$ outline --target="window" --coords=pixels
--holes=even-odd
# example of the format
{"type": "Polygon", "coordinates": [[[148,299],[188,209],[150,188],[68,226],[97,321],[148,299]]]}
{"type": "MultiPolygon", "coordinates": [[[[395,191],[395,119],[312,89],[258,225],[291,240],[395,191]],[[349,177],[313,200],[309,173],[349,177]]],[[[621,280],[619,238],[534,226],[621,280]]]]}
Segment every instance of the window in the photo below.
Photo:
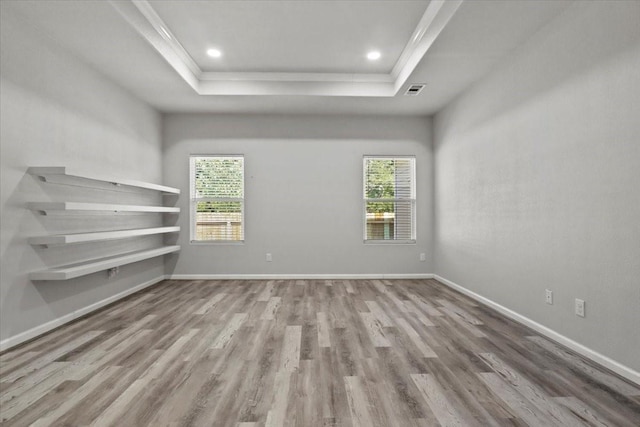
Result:
{"type": "Polygon", "coordinates": [[[195,242],[228,241],[244,241],[244,156],[192,156],[190,160],[191,240],[195,242]]]}
{"type": "Polygon", "coordinates": [[[365,220],[364,241],[414,243],[416,237],[415,216],[416,204],[415,193],[415,157],[388,157],[364,156],[364,212],[365,220]]]}

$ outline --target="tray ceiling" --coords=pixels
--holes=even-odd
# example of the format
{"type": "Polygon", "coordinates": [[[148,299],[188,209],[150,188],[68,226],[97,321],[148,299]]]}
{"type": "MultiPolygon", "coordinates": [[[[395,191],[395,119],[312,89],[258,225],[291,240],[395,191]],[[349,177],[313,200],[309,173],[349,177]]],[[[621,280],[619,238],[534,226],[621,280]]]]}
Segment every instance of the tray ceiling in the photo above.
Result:
{"type": "Polygon", "coordinates": [[[428,5],[429,1],[346,1],[338,2],[316,1],[273,2],[251,1],[181,2],[157,0],[147,2],[188,53],[203,71],[317,73],[390,73],[421,19],[428,5]],[[221,58],[210,58],[206,52],[208,46],[220,48],[224,52],[221,58]],[[367,60],[366,53],[373,50],[381,51],[381,59],[374,61],[367,60]]]}
{"type": "Polygon", "coordinates": [[[353,114],[381,114],[424,115],[433,114],[499,62],[512,54],[573,2],[567,1],[542,2],[535,0],[503,1],[311,1],[168,1],[124,0],[108,1],[53,0],[1,1],[3,26],[20,28],[25,37],[35,37],[74,56],[159,110],[170,112],[353,114]],[[419,96],[407,97],[402,94],[412,83],[427,83],[419,96]],[[218,60],[204,55],[209,47],[221,48],[223,54],[218,60]],[[372,48],[381,51],[381,60],[370,62],[364,57],[372,48]]]}
{"type": "Polygon", "coordinates": [[[122,15],[165,59],[199,95],[292,95],[393,97],[400,90],[411,73],[464,0],[403,1],[281,2],[274,1],[194,2],[132,0],[110,2],[122,15]],[[218,58],[206,58],[207,46],[229,52],[218,58]],[[380,52],[380,60],[366,64],[368,51],[380,52]]]}

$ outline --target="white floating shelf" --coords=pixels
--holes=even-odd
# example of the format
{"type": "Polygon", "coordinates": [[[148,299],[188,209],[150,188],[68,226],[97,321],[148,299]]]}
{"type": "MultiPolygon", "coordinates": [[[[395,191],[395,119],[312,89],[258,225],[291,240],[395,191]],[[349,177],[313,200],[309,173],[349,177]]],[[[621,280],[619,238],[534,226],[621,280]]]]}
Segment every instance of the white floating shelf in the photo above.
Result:
{"type": "Polygon", "coordinates": [[[27,207],[32,210],[41,212],[45,214],[54,211],[93,211],[97,212],[101,211],[110,212],[138,212],[161,213],[180,213],[180,207],[151,206],[137,205],[104,204],[98,203],[72,202],[32,202],[27,204],[27,207]]]}
{"type": "Polygon", "coordinates": [[[180,194],[180,189],[170,187],[161,185],[132,180],[116,178],[94,176],[70,171],[65,167],[29,167],[26,173],[41,177],[44,181],[57,183],[81,185],[98,188],[104,188],[113,190],[117,190],[122,186],[157,191],[167,194],[180,194]]]}
{"type": "Polygon", "coordinates": [[[66,280],[86,275],[116,267],[156,257],[175,252],[180,251],[180,246],[175,245],[173,246],[168,246],[147,250],[132,252],[124,254],[85,262],[31,273],[29,275],[29,280],[66,280]]]}
{"type": "Polygon", "coordinates": [[[181,228],[178,226],[161,227],[110,231],[96,232],[65,234],[46,236],[32,237],[27,240],[31,245],[46,245],[44,246],[101,241],[126,238],[140,236],[179,232],[181,228]]]}

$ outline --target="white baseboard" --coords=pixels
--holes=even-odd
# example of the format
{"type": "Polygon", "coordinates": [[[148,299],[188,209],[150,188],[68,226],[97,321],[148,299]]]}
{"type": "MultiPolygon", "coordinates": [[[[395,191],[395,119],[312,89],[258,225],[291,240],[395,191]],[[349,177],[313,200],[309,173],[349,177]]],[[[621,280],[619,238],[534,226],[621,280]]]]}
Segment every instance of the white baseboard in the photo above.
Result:
{"type": "Polygon", "coordinates": [[[378,279],[430,279],[434,278],[434,274],[177,274],[166,277],[171,280],[304,280],[355,280],[378,279]]]}
{"type": "Polygon", "coordinates": [[[155,284],[165,279],[165,276],[161,276],[114,295],[53,320],[13,336],[0,341],[0,351],[4,351],[52,330],[58,327],[96,310],[125,297],[155,284]]]}
{"type": "Polygon", "coordinates": [[[494,309],[507,317],[518,322],[559,343],[612,371],[634,383],[640,385],[640,372],[634,370],[571,339],[514,311],[503,306],[491,300],[438,275],[434,275],[434,279],[464,294],[481,303],[494,309]]]}

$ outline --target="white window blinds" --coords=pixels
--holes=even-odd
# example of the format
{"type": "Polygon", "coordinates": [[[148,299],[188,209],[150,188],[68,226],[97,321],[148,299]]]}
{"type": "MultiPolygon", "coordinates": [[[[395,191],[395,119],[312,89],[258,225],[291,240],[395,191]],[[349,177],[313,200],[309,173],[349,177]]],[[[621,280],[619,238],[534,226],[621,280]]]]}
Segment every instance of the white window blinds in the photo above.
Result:
{"type": "Polygon", "coordinates": [[[191,156],[190,161],[191,189],[191,241],[244,241],[244,156],[191,156]]]}
{"type": "Polygon", "coordinates": [[[365,225],[364,236],[365,241],[415,242],[415,225],[416,194],[415,187],[415,157],[384,157],[364,156],[364,221],[365,225]]]}

